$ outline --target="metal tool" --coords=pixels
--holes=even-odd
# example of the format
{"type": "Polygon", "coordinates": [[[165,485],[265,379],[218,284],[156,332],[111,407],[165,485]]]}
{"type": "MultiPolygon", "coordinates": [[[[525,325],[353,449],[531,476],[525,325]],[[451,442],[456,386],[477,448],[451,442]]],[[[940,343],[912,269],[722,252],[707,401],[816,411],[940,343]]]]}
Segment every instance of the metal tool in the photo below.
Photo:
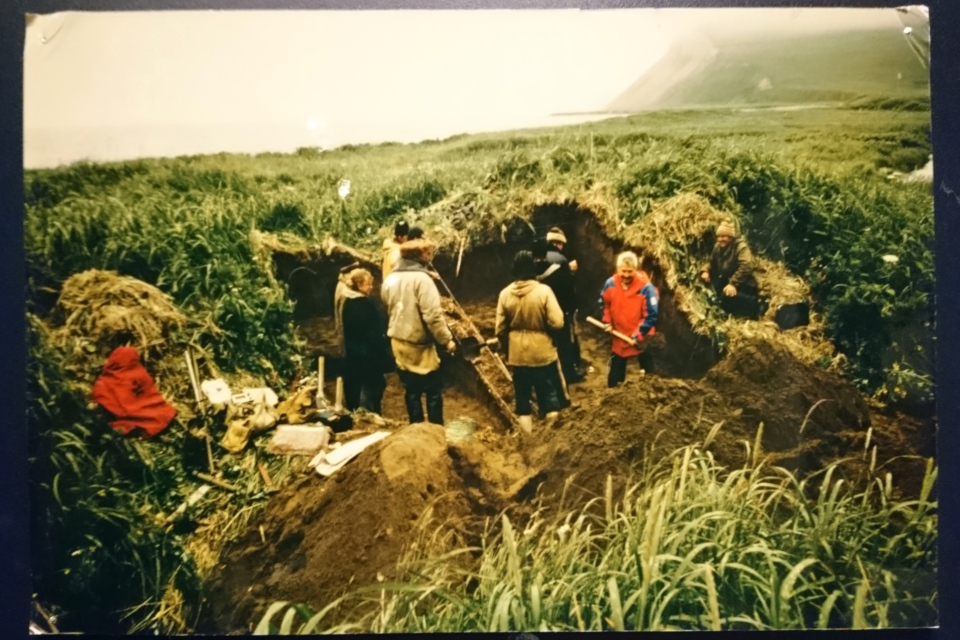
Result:
{"type": "MultiPolygon", "coordinates": [[[[429,267],[434,273],[436,278],[442,285],[454,306],[456,310],[468,327],[472,335],[462,340],[456,340],[459,344],[461,351],[465,355],[471,351],[475,351],[474,358],[480,355],[487,348],[508,380],[512,381],[512,376],[510,371],[499,355],[491,350],[482,334],[456,299],[449,287],[431,263],[429,267]]],[[[469,355],[467,359],[472,359],[469,355]]]]}

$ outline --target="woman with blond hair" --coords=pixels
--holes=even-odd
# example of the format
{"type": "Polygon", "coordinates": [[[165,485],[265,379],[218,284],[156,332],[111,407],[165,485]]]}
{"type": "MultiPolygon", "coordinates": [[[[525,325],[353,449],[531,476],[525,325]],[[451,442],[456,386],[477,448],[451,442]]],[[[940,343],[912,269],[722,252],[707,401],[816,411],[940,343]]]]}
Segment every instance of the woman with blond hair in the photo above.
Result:
{"type": "Polygon", "coordinates": [[[359,268],[350,272],[346,278],[349,288],[358,295],[344,298],[342,305],[342,325],[345,355],[344,366],[344,397],[347,408],[351,411],[361,407],[378,414],[382,413],[382,398],[386,385],[384,374],[392,368],[392,361],[386,336],[386,320],[385,315],[375,300],[368,295],[373,291],[374,279],[371,273],[365,269],[359,268]]]}

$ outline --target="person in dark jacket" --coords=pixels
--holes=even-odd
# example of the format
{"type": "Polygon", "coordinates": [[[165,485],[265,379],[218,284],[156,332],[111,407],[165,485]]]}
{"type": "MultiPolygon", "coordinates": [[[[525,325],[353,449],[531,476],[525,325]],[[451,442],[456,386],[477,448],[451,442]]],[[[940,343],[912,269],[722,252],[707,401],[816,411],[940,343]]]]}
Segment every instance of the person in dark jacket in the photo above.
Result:
{"type": "Polygon", "coordinates": [[[537,279],[552,289],[564,314],[564,323],[561,329],[550,333],[556,346],[563,376],[567,383],[575,383],[583,380],[584,374],[582,370],[579,344],[576,334],[575,318],[578,307],[574,274],[576,267],[576,261],[570,261],[563,252],[567,239],[561,229],[554,227],[548,231],[545,242],[537,242],[534,246],[534,257],[541,269],[537,279]]]}
{"type": "Polygon", "coordinates": [[[603,324],[608,332],[616,331],[631,338],[631,343],[615,336],[612,339],[612,351],[608,376],[608,387],[615,387],[625,380],[627,361],[637,355],[642,370],[653,372],[654,363],[652,354],[645,343],[654,333],[659,313],[659,296],[657,290],[645,272],[639,269],[639,260],[635,253],[627,251],[617,256],[617,273],[606,281],[601,292],[600,304],[603,324]]]}
{"type": "Polygon", "coordinates": [[[562,327],[563,314],[552,289],[536,280],[537,270],[531,251],[521,251],[516,254],[513,264],[513,282],[500,292],[496,311],[495,332],[502,345],[506,343],[508,364],[512,366],[516,408],[521,428],[527,433],[532,432],[532,391],[536,391],[537,402],[549,425],[556,420],[560,404],[554,382],[556,369],[557,351],[548,332],[562,327]]]}
{"type": "Polygon", "coordinates": [[[374,280],[372,274],[365,269],[354,269],[347,277],[351,289],[360,295],[345,298],[342,305],[342,325],[344,336],[345,357],[344,368],[344,394],[346,406],[351,411],[361,407],[378,414],[382,414],[382,398],[386,385],[384,374],[392,368],[392,358],[386,334],[387,324],[385,314],[375,300],[368,295],[373,291],[374,280]]]}
{"type": "Polygon", "coordinates": [[[435,345],[443,345],[448,353],[453,353],[456,346],[451,332],[445,321],[439,291],[427,268],[433,258],[433,246],[423,238],[405,242],[400,248],[401,258],[396,267],[384,281],[381,288],[381,297],[386,305],[389,319],[387,332],[401,381],[405,389],[405,400],[410,423],[424,422],[422,396],[426,395],[427,417],[430,423],[443,425],[443,380],[440,370],[440,359],[435,345]]]}
{"type": "Polygon", "coordinates": [[[708,264],[701,269],[701,277],[714,291],[723,310],[734,316],[753,319],[759,318],[765,305],[760,301],[758,286],[754,273],[754,260],[751,252],[745,241],[737,235],[733,221],[725,220],[718,225],[716,232],[716,243],[708,264]]]}

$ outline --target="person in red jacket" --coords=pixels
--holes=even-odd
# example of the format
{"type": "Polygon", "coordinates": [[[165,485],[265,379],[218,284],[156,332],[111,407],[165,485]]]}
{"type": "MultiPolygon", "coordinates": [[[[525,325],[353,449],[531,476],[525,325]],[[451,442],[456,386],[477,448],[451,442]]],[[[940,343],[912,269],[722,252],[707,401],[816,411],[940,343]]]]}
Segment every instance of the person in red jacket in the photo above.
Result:
{"type": "Polygon", "coordinates": [[[617,273],[606,281],[601,293],[600,303],[603,315],[602,319],[608,332],[615,330],[634,339],[631,343],[616,337],[612,337],[612,351],[608,376],[608,387],[614,387],[625,380],[627,360],[637,355],[642,370],[653,372],[653,356],[645,348],[644,340],[655,332],[655,326],[658,316],[659,297],[657,290],[646,273],[639,269],[639,262],[635,253],[628,251],[617,255],[617,273]]]}

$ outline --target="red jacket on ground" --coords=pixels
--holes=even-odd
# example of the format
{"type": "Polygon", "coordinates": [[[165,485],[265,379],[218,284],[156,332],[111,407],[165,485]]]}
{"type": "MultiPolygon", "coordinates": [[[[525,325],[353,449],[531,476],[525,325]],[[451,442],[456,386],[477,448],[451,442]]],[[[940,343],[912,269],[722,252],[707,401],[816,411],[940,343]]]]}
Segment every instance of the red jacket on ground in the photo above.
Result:
{"type": "MultiPolygon", "coordinates": [[[[601,302],[603,310],[603,322],[612,324],[614,330],[642,341],[645,336],[655,333],[654,325],[658,315],[658,292],[645,272],[638,270],[630,285],[625,290],[618,274],[608,278],[604,285],[601,295],[601,302]]],[[[622,357],[630,357],[639,355],[641,350],[619,338],[614,337],[612,343],[612,353],[622,357]]]]}
{"type": "Polygon", "coordinates": [[[110,354],[101,374],[95,382],[92,391],[94,401],[112,414],[116,419],[110,423],[115,430],[125,435],[137,428],[143,429],[140,435],[147,438],[155,435],[165,428],[176,414],[176,410],[164,400],[156,388],[153,379],[141,363],[136,349],[132,347],[118,347],[110,354]]]}

